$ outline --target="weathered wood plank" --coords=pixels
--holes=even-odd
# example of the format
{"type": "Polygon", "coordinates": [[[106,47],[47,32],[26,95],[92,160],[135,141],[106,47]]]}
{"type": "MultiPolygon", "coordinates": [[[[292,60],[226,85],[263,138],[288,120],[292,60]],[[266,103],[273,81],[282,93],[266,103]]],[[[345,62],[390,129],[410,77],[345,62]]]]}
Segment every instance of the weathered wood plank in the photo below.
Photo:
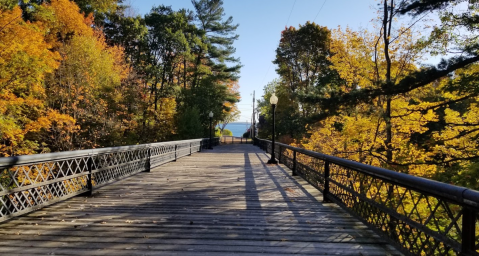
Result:
{"type": "Polygon", "coordinates": [[[265,165],[269,157],[253,145],[226,145],[202,152],[156,168],[149,173],[141,173],[124,180],[99,189],[93,197],[77,197],[9,221],[0,225],[0,255],[47,254],[66,255],[252,255],[402,255],[358,221],[333,204],[322,204],[322,194],[299,178],[290,176],[291,171],[282,165],[275,166],[265,165]]]}

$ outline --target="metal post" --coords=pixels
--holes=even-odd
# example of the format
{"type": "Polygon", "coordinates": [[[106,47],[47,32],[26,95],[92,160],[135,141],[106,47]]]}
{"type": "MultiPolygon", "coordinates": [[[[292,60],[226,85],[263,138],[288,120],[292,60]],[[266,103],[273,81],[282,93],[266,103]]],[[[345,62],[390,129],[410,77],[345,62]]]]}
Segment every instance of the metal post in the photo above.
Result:
{"type": "Polygon", "coordinates": [[[192,154],[192,144],[190,141],[190,145],[189,148],[190,146],[189,150],[190,148],[189,156],[193,155],[192,154]]]}
{"type": "Polygon", "coordinates": [[[145,166],[145,171],[143,172],[150,172],[151,170],[151,160],[150,162],[151,156],[151,150],[150,146],[147,150],[147,158],[145,166]]]}
{"type": "Polygon", "coordinates": [[[266,163],[271,164],[278,164],[278,163],[275,159],[275,109],[276,105],[274,104],[272,104],[273,117],[272,132],[272,148],[271,157],[269,161],[266,163]]]}
{"type": "Polygon", "coordinates": [[[279,146],[278,159],[278,163],[281,163],[282,155],[282,150],[281,146],[279,146]]]}
{"type": "Polygon", "coordinates": [[[175,157],[173,161],[177,161],[177,144],[175,144],[175,157]]]}
{"type": "Polygon", "coordinates": [[[210,117],[210,132],[209,145],[208,149],[213,149],[213,145],[211,144],[213,144],[212,137],[212,117],[210,117]]]}
{"type": "Polygon", "coordinates": [[[88,189],[87,196],[92,196],[93,194],[93,183],[92,179],[93,177],[92,173],[93,169],[93,159],[92,155],[89,155],[87,162],[88,178],[87,183],[88,189]]]}
{"type": "Polygon", "coordinates": [[[293,151],[293,161],[292,176],[297,176],[296,170],[297,166],[297,155],[296,157],[297,153],[294,149],[293,151]]]}
{"type": "Polygon", "coordinates": [[[330,171],[329,162],[327,161],[325,161],[324,170],[324,185],[323,198],[323,202],[330,202],[329,197],[328,199],[329,193],[329,183],[330,171]]]}
{"type": "Polygon", "coordinates": [[[475,246],[475,236],[476,218],[473,210],[470,209],[466,207],[463,207],[462,228],[462,237],[461,254],[459,255],[470,255],[466,253],[471,253],[471,254],[476,251],[475,246]]]}

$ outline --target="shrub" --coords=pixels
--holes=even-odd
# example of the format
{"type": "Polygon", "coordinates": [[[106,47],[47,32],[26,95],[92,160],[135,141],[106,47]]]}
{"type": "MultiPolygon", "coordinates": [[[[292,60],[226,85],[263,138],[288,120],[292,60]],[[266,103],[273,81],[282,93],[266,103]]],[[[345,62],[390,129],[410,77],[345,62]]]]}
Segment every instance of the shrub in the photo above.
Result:
{"type": "Polygon", "coordinates": [[[223,131],[223,135],[226,136],[233,136],[233,134],[231,130],[225,129],[223,131]]]}
{"type": "Polygon", "coordinates": [[[219,128],[215,128],[214,135],[214,137],[221,137],[221,130],[219,128]]]}

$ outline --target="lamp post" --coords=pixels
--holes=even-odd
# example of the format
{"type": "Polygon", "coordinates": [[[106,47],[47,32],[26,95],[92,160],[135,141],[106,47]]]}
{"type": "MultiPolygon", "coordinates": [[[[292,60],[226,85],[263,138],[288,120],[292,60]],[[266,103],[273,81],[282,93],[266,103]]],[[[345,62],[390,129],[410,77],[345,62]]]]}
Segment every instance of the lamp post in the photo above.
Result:
{"type": "Polygon", "coordinates": [[[213,113],[211,110],[209,114],[210,124],[210,134],[209,145],[208,149],[213,149],[212,144],[213,144],[212,141],[212,123],[213,113]]]}
{"type": "Polygon", "coordinates": [[[273,93],[270,99],[270,102],[272,106],[273,121],[272,128],[272,151],[270,160],[268,160],[267,164],[278,164],[278,163],[275,159],[275,110],[278,100],[277,96],[273,93]]]}

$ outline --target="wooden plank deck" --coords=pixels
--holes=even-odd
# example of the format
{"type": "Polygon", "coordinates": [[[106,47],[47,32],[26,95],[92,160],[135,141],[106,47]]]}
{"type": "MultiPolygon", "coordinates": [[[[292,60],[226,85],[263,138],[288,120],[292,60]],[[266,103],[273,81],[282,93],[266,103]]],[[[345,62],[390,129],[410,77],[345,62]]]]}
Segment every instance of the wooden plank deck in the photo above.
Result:
{"type": "Polygon", "coordinates": [[[265,165],[269,156],[253,145],[220,145],[214,149],[195,154],[161,166],[148,173],[142,173],[100,189],[93,197],[77,197],[12,220],[0,225],[0,255],[223,255],[402,255],[358,221],[333,204],[323,204],[320,193],[301,179],[290,176],[290,171],[282,165],[276,166],[265,165]]]}

